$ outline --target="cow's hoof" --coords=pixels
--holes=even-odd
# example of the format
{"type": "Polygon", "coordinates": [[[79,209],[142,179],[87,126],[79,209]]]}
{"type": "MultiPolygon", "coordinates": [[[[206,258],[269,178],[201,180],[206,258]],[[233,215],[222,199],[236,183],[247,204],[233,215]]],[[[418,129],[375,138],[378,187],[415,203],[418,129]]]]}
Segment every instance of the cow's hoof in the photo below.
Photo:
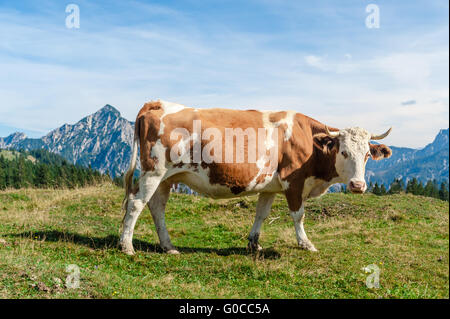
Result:
{"type": "Polygon", "coordinates": [[[316,252],[318,251],[312,243],[308,241],[309,242],[303,242],[299,243],[299,247],[302,249],[307,250],[312,252],[316,252]]]}
{"type": "Polygon", "coordinates": [[[250,252],[258,252],[263,250],[263,248],[257,243],[255,243],[249,242],[247,248],[250,252]]]}
{"type": "Polygon", "coordinates": [[[127,255],[131,256],[135,254],[135,253],[134,249],[126,249],[122,248],[122,252],[126,254],[127,255]]]}
{"type": "Polygon", "coordinates": [[[167,250],[166,253],[168,254],[177,255],[181,253],[177,250],[175,249],[169,249],[171,250],[167,250]]]}
{"type": "Polygon", "coordinates": [[[122,243],[120,244],[121,248],[121,251],[126,254],[131,256],[132,255],[136,254],[135,253],[133,246],[129,244],[122,243]]]}

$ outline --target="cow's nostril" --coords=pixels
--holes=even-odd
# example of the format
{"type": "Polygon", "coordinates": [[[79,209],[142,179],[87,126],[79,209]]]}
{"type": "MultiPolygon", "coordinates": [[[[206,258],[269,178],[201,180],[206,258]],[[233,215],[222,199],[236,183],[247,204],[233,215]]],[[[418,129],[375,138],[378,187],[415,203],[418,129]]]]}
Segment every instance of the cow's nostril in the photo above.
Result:
{"type": "Polygon", "coordinates": [[[355,181],[350,181],[349,185],[350,187],[350,189],[357,190],[363,190],[365,186],[365,182],[355,181]]]}

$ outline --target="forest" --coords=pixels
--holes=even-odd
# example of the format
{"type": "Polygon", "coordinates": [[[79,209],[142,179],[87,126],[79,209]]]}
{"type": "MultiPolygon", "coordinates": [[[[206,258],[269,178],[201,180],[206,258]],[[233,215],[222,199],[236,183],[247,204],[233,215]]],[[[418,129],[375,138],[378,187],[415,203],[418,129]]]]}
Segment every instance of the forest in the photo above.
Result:
{"type": "Polygon", "coordinates": [[[29,151],[3,150],[0,151],[0,191],[9,188],[13,188],[17,189],[30,187],[39,188],[69,188],[82,187],[96,184],[111,178],[106,174],[102,174],[94,169],[72,164],[60,156],[42,149],[29,151]]]}
{"type": "Polygon", "coordinates": [[[387,189],[384,184],[379,185],[378,183],[370,183],[368,187],[367,191],[379,196],[397,194],[404,193],[429,197],[440,199],[445,201],[449,201],[449,186],[447,182],[441,182],[440,184],[435,180],[429,180],[425,183],[423,183],[414,177],[406,182],[402,179],[394,179],[387,189]]]}

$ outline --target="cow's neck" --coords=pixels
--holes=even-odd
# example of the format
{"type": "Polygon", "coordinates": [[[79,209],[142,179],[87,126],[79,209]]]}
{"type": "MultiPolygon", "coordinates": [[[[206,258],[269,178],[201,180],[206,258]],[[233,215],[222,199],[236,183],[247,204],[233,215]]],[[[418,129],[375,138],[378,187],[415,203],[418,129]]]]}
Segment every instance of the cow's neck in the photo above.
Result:
{"type": "Polygon", "coordinates": [[[304,199],[316,197],[320,196],[326,192],[330,186],[334,184],[339,182],[339,177],[336,170],[335,166],[336,156],[336,151],[332,151],[331,153],[324,153],[320,150],[315,148],[313,152],[311,163],[312,167],[309,171],[309,173],[305,176],[302,193],[302,198],[304,199]]]}
{"type": "Polygon", "coordinates": [[[314,148],[312,156],[312,160],[311,162],[313,169],[311,169],[311,176],[313,176],[324,181],[328,182],[337,177],[339,177],[335,167],[337,151],[335,150],[325,153],[321,149],[314,148]]]}

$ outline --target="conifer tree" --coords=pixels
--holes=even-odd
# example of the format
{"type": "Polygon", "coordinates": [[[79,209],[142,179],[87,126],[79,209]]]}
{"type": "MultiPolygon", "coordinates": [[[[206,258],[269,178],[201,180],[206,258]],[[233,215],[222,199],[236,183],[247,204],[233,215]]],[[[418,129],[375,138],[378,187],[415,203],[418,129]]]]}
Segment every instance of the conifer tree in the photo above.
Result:
{"type": "Polygon", "coordinates": [[[378,196],[381,195],[381,191],[379,186],[377,182],[376,182],[374,187],[373,188],[373,194],[378,195],[378,196]]]}
{"type": "Polygon", "coordinates": [[[387,193],[386,189],[384,185],[385,184],[381,184],[380,189],[380,195],[386,195],[387,193]]]}

